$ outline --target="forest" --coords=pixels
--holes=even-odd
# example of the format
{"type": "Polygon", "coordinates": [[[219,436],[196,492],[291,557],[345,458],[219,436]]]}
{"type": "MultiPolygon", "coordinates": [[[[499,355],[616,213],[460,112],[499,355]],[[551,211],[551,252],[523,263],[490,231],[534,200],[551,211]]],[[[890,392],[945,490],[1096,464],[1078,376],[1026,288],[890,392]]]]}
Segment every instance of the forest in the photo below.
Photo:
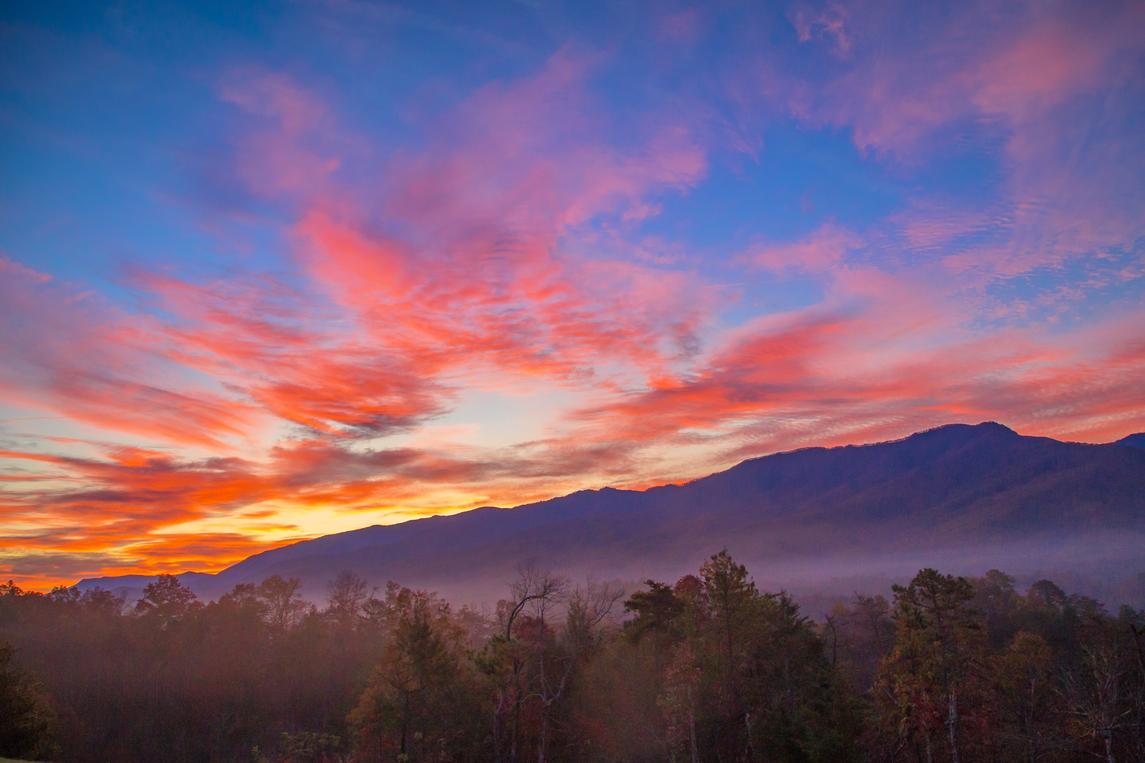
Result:
{"type": "Polygon", "coordinates": [[[627,594],[614,584],[575,584],[535,566],[522,567],[493,612],[453,607],[436,595],[391,583],[379,591],[351,573],[338,574],[321,605],[302,598],[299,580],[272,577],[204,603],[172,576],[158,576],[136,603],[104,591],[60,588],[46,594],[0,584],[0,757],[71,761],[340,761],[901,761],[1145,761],[1145,613],[1126,607],[1110,614],[1101,603],[1040,579],[1023,591],[1002,571],[967,579],[925,569],[886,596],[855,595],[814,620],[786,592],[761,592],[746,568],[722,551],[676,583],[649,581],[627,594]]]}

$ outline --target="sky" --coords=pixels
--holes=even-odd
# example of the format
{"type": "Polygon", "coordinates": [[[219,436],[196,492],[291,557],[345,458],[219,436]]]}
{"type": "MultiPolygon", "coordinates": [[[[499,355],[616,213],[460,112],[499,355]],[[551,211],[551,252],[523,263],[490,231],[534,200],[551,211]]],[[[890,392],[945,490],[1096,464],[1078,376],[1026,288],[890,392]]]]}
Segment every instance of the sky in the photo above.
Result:
{"type": "Polygon", "coordinates": [[[1023,433],[1087,442],[1110,442],[1145,427],[1145,2],[1095,2],[651,2],[374,3],[363,0],[290,0],[272,3],[14,2],[0,8],[0,576],[40,590],[98,574],[216,571],[255,552],[301,538],[488,505],[510,506],[601,485],[635,488],[690,479],[777,450],[893,439],[940,424],[997,420],[1023,433]]]}

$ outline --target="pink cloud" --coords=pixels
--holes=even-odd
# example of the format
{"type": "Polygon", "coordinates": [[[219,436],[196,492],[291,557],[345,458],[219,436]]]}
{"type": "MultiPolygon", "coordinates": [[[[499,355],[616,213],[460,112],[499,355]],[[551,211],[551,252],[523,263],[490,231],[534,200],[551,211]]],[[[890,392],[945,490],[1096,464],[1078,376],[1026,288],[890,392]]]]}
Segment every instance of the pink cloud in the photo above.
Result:
{"type": "Polygon", "coordinates": [[[567,256],[563,249],[578,244],[581,227],[602,215],[620,219],[631,210],[647,209],[650,195],[684,188],[705,172],[705,156],[684,125],[654,120],[640,149],[611,148],[583,81],[594,65],[592,57],[565,50],[534,77],[485,87],[443,118],[424,151],[395,158],[374,211],[353,193],[326,184],[332,175],[310,171],[328,147],[348,145],[328,108],[291,80],[264,72],[240,71],[224,82],[222,96],[254,121],[235,143],[246,146],[244,180],[258,194],[302,194],[304,210],[292,231],[298,262],[311,284],[295,289],[267,276],[234,276],[201,285],[149,270],[131,276],[165,318],[123,315],[91,298],[66,293],[46,276],[9,266],[18,278],[5,281],[15,295],[4,304],[35,328],[17,341],[25,363],[10,365],[5,388],[11,400],[45,406],[81,422],[220,449],[228,438],[248,437],[275,418],[327,433],[384,433],[407,428],[447,410],[454,383],[467,372],[539,375],[567,382],[607,374],[601,361],[626,374],[661,376],[695,349],[696,335],[715,306],[714,293],[696,289],[690,274],[636,263],[567,256]],[[70,304],[45,312],[46,291],[70,304]],[[296,169],[309,178],[305,184],[288,180],[296,169]]]}
{"type": "Polygon", "coordinates": [[[77,291],[7,259],[0,258],[0,323],[6,328],[2,337],[4,362],[0,367],[0,395],[6,403],[42,408],[90,425],[196,446],[226,447],[225,442],[245,437],[258,420],[254,408],[230,397],[196,387],[178,378],[178,370],[164,363],[155,345],[159,335],[153,322],[119,312],[91,294],[77,291]]]}
{"type": "Polygon", "coordinates": [[[336,125],[334,117],[321,99],[289,77],[260,69],[248,68],[229,71],[222,79],[218,87],[220,99],[234,106],[244,120],[245,130],[233,143],[231,155],[223,158],[231,167],[208,168],[211,173],[234,173],[247,190],[263,198],[294,196],[308,197],[329,187],[333,176],[342,165],[344,155],[353,154],[359,143],[336,125]]]}
{"type": "Polygon", "coordinates": [[[746,257],[754,266],[777,271],[801,271],[815,273],[821,273],[843,264],[849,251],[860,248],[864,242],[858,235],[832,224],[826,224],[804,238],[791,243],[776,245],[762,245],[751,250],[746,257]]]}
{"type": "Polygon", "coordinates": [[[1133,106],[1141,97],[1139,29],[1145,22],[1140,3],[1082,4],[1064,6],[971,4],[937,14],[931,6],[905,5],[892,0],[876,8],[846,4],[797,8],[791,15],[793,31],[803,41],[847,39],[847,58],[813,78],[774,55],[757,58],[753,74],[740,79],[733,92],[745,111],[770,103],[812,125],[837,125],[850,129],[856,146],[886,161],[916,167],[948,149],[950,141],[967,130],[996,138],[1003,173],[1001,195],[987,208],[949,210],[950,199],[915,199],[903,233],[913,246],[935,247],[954,241],[949,267],[987,282],[1057,266],[1107,247],[1130,245],[1145,232],[1140,220],[1141,187],[1134,175],[1142,152],[1112,126],[1128,124],[1133,106]],[[895,17],[924,33],[921,38],[895,36],[883,21],[895,17]],[[986,243],[971,240],[986,233],[986,243]],[[929,218],[921,211],[930,204],[929,218]]]}
{"type": "Polygon", "coordinates": [[[979,332],[967,327],[966,306],[957,287],[929,283],[922,274],[894,275],[867,267],[836,270],[826,303],[787,314],[761,318],[724,335],[722,346],[704,357],[694,370],[573,413],[567,421],[569,436],[584,442],[607,442],[620,430],[635,450],[662,458],[674,449],[700,448],[690,462],[695,474],[725,466],[731,460],[804,445],[838,444],[897,436],[939,424],[969,420],[1000,420],[1026,433],[1099,441],[1115,439],[1139,428],[1145,419],[1140,380],[1145,374],[1140,312],[1111,316],[1102,329],[1052,336],[1035,327],[979,332]]]}

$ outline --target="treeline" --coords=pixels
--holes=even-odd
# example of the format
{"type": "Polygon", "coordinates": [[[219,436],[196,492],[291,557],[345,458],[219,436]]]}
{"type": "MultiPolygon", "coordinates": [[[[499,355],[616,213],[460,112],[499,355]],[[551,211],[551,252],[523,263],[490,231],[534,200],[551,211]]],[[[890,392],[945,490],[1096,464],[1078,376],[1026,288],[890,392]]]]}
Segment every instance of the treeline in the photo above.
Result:
{"type": "Polygon", "coordinates": [[[1145,614],[1126,607],[1113,617],[1095,600],[1067,593],[1044,579],[1020,593],[1011,578],[995,570],[972,580],[923,569],[907,586],[895,586],[892,598],[859,596],[813,623],[787,594],[759,592],[745,569],[724,552],[672,585],[651,581],[627,598],[610,585],[571,586],[564,578],[525,568],[494,614],[454,609],[435,595],[390,584],[380,593],[349,573],[337,577],[322,608],[303,600],[298,581],[273,577],[203,604],[173,577],[159,577],[132,606],[105,591],[28,593],[9,583],[0,594],[0,756],[80,761],[936,761],[1145,761],[1145,614]]]}

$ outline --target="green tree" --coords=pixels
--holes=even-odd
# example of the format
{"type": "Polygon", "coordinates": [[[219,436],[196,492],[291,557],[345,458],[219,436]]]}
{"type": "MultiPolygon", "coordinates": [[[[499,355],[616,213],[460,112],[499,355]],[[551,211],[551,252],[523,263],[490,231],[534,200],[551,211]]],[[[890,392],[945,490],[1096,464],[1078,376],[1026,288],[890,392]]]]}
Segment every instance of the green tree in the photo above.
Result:
{"type": "Polygon", "coordinates": [[[720,695],[728,721],[736,726],[743,718],[741,677],[746,663],[751,632],[758,612],[759,593],[745,566],[735,562],[725,549],[701,565],[700,576],[711,619],[710,632],[714,648],[711,652],[718,666],[716,670],[720,678],[720,695]]]}
{"type": "Polygon", "coordinates": [[[624,610],[634,616],[625,623],[625,630],[629,637],[637,641],[649,634],[664,635],[674,635],[679,629],[679,620],[684,611],[684,604],[676,595],[672,586],[651,580],[645,580],[647,590],[634,593],[624,604],[624,610]]]}

